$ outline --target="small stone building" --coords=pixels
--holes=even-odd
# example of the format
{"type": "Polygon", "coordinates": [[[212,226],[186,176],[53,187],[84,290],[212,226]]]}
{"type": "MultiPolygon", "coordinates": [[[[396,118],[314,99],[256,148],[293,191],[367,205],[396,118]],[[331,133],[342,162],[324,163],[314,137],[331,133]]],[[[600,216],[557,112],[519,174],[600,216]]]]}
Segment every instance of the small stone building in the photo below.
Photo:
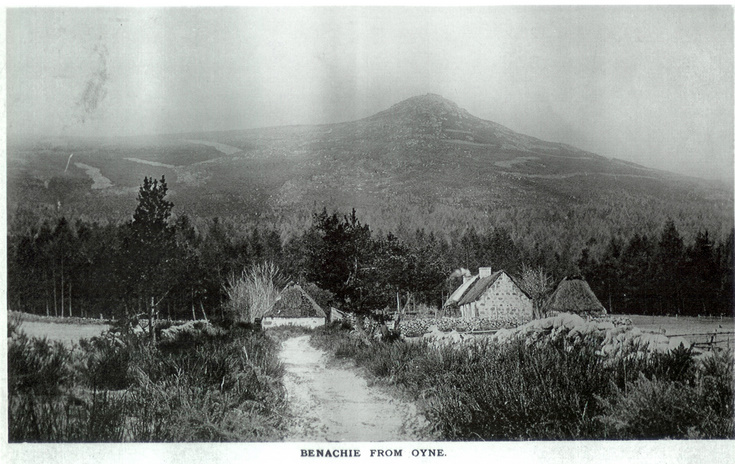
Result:
{"type": "Polygon", "coordinates": [[[326,324],[326,314],[320,306],[298,284],[291,284],[283,291],[270,312],[263,317],[262,321],[262,325],[264,329],[271,327],[286,325],[303,326],[301,327],[314,328],[326,324]]]}
{"type": "Polygon", "coordinates": [[[508,318],[532,319],[533,310],[531,297],[521,289],[514,279],[502,270],[493,273],[491,267],[480,267],[478,275],[466,277],[464,282],[450,297],[445,304],[445,307],[455,305],[459,307],[460,313],[463,318],[510,319],[508,318]]]}

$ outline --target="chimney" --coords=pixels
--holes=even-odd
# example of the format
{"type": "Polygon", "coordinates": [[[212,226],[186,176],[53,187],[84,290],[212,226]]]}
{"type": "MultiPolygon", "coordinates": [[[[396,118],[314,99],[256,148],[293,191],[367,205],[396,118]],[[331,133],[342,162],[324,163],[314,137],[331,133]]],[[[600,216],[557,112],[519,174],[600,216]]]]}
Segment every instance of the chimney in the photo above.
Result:
{"type": "Polygon", "coordinates": [[[490,267],[480,267],[479,270],[479,278],[489,277],[492,273],[492,268],[490,267]]]}

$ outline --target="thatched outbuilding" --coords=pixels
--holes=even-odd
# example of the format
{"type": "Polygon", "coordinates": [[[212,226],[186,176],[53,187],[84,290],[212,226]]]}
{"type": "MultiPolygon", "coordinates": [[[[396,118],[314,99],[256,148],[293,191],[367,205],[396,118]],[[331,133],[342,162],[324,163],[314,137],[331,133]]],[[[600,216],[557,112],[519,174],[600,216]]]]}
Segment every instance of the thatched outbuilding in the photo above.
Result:
{"type": "Polygon", "coordinates": [[[280,295],[270,312],[264,316],[262,324],[264,328],[282,325],[297,325],[311,328],[326,324],[326,313],[302,287],[297,284],[290,284],[280,295]]]}
{"type": "Polygon", "coordinates": [[[557,286],[545,304],[542,310],[545,314],[564,313],[569,313],[581,315],[599,316],[607,314],[607,311],[595,295],[586,281],[580,276],[571,276],[563,279],[557,286]]]}

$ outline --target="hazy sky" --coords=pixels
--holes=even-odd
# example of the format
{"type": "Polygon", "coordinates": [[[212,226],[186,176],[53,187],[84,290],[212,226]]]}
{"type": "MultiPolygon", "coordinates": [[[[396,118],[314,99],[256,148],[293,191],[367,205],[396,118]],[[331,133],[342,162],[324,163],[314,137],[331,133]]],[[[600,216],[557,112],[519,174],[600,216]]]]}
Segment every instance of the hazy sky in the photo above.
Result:
{"type": "Polygon", "coordinates": [[[7,13],[7,113],[9,134],[125,135],[129,134],[238,129],[277,125],[339,122],[369,116],[409,97],[432,92],[448,98],[473,114],[545,140],[564,142],[607,156],[635,161],[649,166],[707,177],[731,176],[733,171],[733,13],[731,7],[617,7],[376,8],[162,9],[15,9],[7,13]]]}

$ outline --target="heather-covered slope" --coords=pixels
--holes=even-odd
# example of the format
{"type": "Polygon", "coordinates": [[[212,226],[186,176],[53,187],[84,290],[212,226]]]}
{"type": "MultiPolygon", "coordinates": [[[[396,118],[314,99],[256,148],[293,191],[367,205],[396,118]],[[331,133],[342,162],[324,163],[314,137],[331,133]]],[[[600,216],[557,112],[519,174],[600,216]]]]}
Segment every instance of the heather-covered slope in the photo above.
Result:
{"type": "Polygon", "coordinates": [[[386,229],[421,227],[444,232],[470,224],[481,229],[502,223],[516,237],[534,241],[535,224],[547,224],[546,230],[564,239],[571,227],[584,240],[604,240],[616,230],[640,229],[645,232],[662,224],[667,217],[675,219],[683,233],[691,235],[703,227],[720,236],[732,225],[732,189],[590,153],[563,144],[547,142],[515,132],[499,124],[477,118],[441,96],[429,94],[408,99],[380,113],[358,121],[318,126],[295,126],[223,132],[108,139],[9,140],[8,148],[8,202],[11,215],[19,205],[43,204],[88,215],[123,218],[132,210],[139,185],[144,175],[167,177],[178,213],[209,217],[216,216],[275,221],[286,231],[302,228],[315,209],[356,209],[371,226],[386,229]]]}

